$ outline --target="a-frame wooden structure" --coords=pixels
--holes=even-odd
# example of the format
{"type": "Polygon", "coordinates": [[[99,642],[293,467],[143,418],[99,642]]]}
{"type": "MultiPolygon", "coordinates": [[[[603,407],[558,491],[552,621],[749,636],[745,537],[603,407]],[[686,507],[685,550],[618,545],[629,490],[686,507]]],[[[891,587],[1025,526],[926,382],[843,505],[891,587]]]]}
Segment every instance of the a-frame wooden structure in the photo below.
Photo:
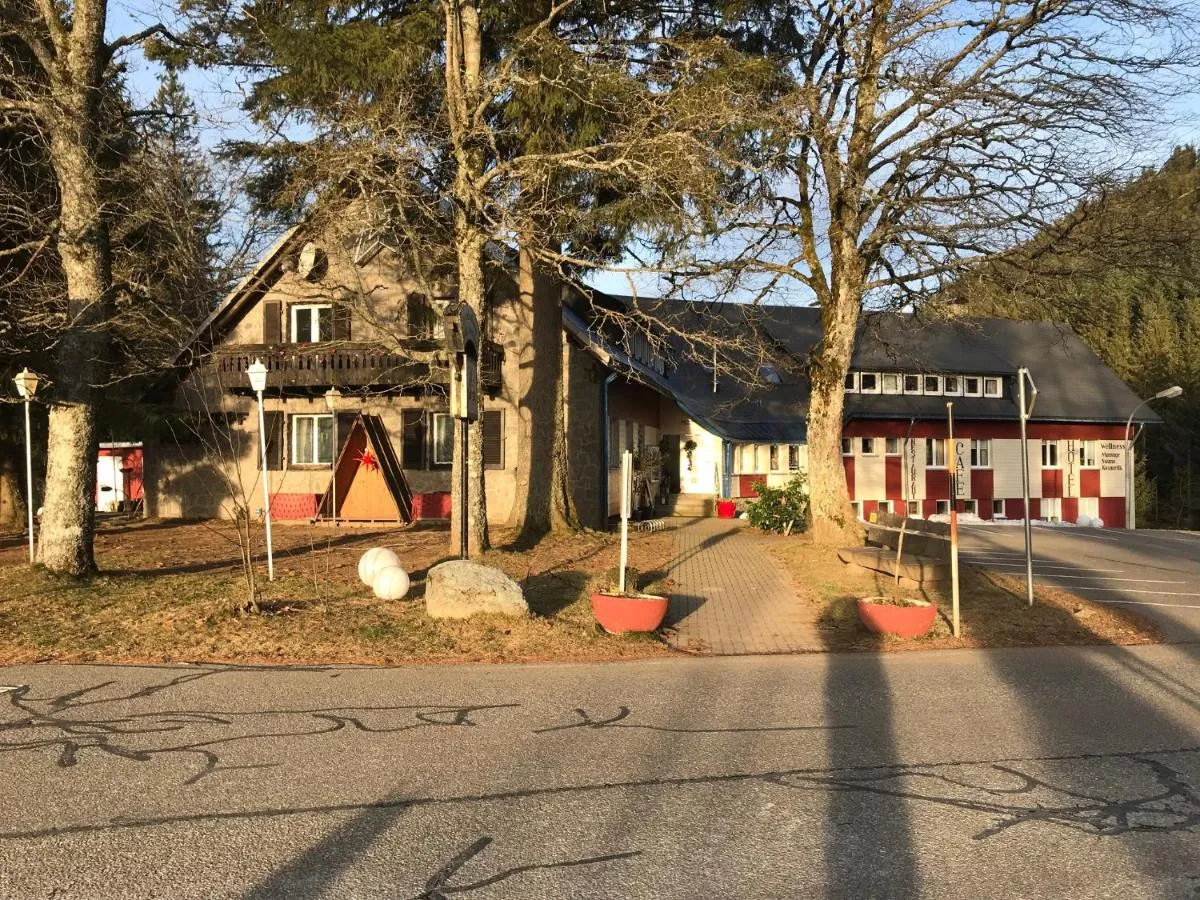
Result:
{"type": "Polygon", "coordinates": [[[379,416],[360,414],[353,423],[340,450],[330,483],[319,503],[316,519],[355,522],[376,522],[391,521],[411,523],[413,518],[413,498],[390,439],[379,416]],[[336,511],[333,505],[336,495],[336,511]]]}

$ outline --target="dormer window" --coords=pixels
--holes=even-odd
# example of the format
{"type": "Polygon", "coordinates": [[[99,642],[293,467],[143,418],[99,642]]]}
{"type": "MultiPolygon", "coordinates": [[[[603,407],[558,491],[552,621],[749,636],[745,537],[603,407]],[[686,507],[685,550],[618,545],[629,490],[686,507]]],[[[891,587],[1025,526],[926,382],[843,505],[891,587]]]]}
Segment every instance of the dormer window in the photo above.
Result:
{"type": "Polygon", "coordinates": [[[976,376],[967,376],[963,378],[964,396],[971,397],[978,397],[982,396],[982,379],[976,376]]]}
{"type": "Polygon", "coordinates": [[[855,372],[848,372],[845,378],[845,392],[850,393],[857,393],[859,389],[859,373],[855,372]]]}
{"type": "Polygon", "coordinates": [[[943,385],[942,376],[936,375],[924,375],[923,380],[924,395],[941,395],[943,391],[943,385]]]}
{"type": "Polygon", "coordinates": [[[860,389],[862,393],[871,393],[876,394],[880,392],[879,377],[878,373],[863,372],[860,376],[860,389]]]}
{"type": "Polygon", "coordinates": [[[902,386],[901,376],[896,373],[884,373],[882,376],[882,392],[885,394],[901,394],[902,386]]]}
{"type": "Polygon", "coordinates": [[[921,376],[914,374],[907,374],[903,376],[903,389],[905,394],[922,394],[922,380],[921,376]]]}
{"type": "Polygon", "coordinates": [[[961,376],[953,375],[947,375],[944,379],[944,394],[947,396],[962,396],[962,384],[963,380],[961,376]]]}
{"type": "Polygon", "coordinates": [[[290,338],[292,343],[306,343],[325,342],[333,339],[333,304],[291,304],[290,309],[290,338]]]}
{"type": "Polygon", "coordinates": [[[984,396],[987,397],[997,398],[1002,396],[1002,379],[998,377],[987,377],[983,379],[984,391],[984,396]]]}

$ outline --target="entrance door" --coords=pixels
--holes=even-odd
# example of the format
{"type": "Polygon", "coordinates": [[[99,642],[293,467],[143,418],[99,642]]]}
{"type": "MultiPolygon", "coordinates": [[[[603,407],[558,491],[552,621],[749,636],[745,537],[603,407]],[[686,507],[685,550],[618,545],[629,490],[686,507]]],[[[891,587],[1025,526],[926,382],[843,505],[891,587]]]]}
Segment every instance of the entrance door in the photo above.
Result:
{"type": "Polygon", "coordinates": [[[125,499],[124,482],[124,474],[122,470],[122,460],[121,456],[100,456],[97,461],[97,485],[96,508],[101,511],[116,511],[125,499]]]}
{"type": "Polygon", "coordinates": [[[667,477],[669,493],[676,494],[681,493],[680,465],[681,443],[680,435],[676,434],[663,435],[664,448],[663,461],[664,471],[667,477]]]}

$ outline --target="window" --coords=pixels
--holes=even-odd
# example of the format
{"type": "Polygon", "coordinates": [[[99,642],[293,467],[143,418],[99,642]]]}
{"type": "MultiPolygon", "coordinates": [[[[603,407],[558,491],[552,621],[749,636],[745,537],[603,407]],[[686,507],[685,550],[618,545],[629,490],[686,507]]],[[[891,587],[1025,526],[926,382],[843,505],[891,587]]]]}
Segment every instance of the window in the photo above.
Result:
{"type": "Polygon", "coordinates": [[[882,514],[887,514],[891,512],[891,502],[887,500],[880,500],[877,504],[877,511],[882,514]]]}
{"type": "Polygon", "coordinates": [[[943,381],[942,376],[934,375],[924,375],[923,380],[924,393],[927,395],[941,395],[943,392],[943,381]]]}
{"type": "Polygon", "coordinates": [[[290,308],[291,324],[291,341],[295,343],[306,343],[328,341],[333,338],[333,309],[331,304],[292,304],[290,308]]]}
{"type": "Polygon", "coordinates": [[[454,427],[455,421],[449,414],[438,413],[433,416],[433,448],[432,461],[434,465],[451,465],[453,460],[454,427]]]}
{"type": "Polygon", "coordinates": [[[330,415],[292,415],[292,463],[296,465],[329,465],[333,463],[334,443],[334,417],[330,415]]]}
{"type": "Polygon", "coordinates": [[[434,337],[439,321],[438,314],[426,296],[415,292],[406,298],[406,307],[408,335],[414,338],[429,339],[434,337]]]}
{"type": "Polygon", "coordinates": [[[868,456],[877,454],[876,445],[876,439],[864,437],[862,439],[862,454],[868,456]]]}
{"type": "Polygon", "coordinates": [[[848,372],[845,378],[845,391],[848,393],[854,393],[859,391],[859,376],[857,372],[848,372]]]}
{"type": "Polygon", "coordinates": [[[852,438],[841,438],[842,450],[842,456],[853,456],[853,447],[852,438]]]}
{"type": "Polygon", "coordinates": [[[963,378],[964,391],[964,395],[968,397],[979,397],[982,393],[982,386],[980,377],[968,376],[963,378]]]}
{"type": "Polygon", "coordinates": [[[993,518],[1006,518],[1004,499],[992,499],[992,512],[993,518]]]}
{"type": "Polygon", "coordinates": [[[799,445],[789,445],[788,450],[788,466],[790,471],[798,471],[800,468],[800,449],[799,445]]]}
{"type": "Polygon", "coordinates": [[[782,383],[781,377],[775,366],[771,365],[764,365],[759,368],[760,377],[767,383],[774,385],[778,385],[782,383]]]}
{"type": "Polygon", "coordinates": [[[1097,468],[1097,442],[1093,440],[1085,440],[1080,442],[1080,466],[1083,468],[1097,468]]]}
{"type": "Polygon", "coordinates": [[[422,410],[405,410],[402,414],[402,438],[401,442],[402,466],[409,469],[424,469],[426,465],[426,430],[425,415],[422,410]]]}
{"type": "Polygon", "coordinates": [[[903,376],[903,390],[905,394],[922,394],[922,377],[918,375],[912,374],[903,376]]]}
{"type": "Polygon", "coordinates": [[[860,374],[859,384],[861,393],[880,393],[879,378],[878,373],[869,373],[865,372],[860,374]]]}
{"type": "Polygon", "coordinates": [[[902,380],[900,375],[896,373],[884,373],[882,376],[882,392],[885,394],[900,394],[902,389],[902,380]]]}
{"type": "Polygon", "coordinates": [[[769,445],[769,465],[770,471],[780,471],[779,449],[779,445],[769,445]]]}
{"type": "Polygon", "coordinates": [[[991,439],[972,439],[970,451],[970,464],[972,468],[990,468],[990,461],[991,439]]]}
{"type": "Polygon", "coordinates": [[[862,518],[861,507],[861,503],[857,501],[852,501],[851,504],[852,509],[857,520],[862,518]]]}
{"type": "Polygon", "coordinates": [[[935,500],[935,515],[949,515],[949,500],[935,500]]]}
{"type": "Polygon", "coordinates": [[[906,503],[906,513],[908,517],[921,518],[921,501],[911,500],[906,503]]]}
{"type": "Polygon", "coordinates": [[[485,469],[502,469],[504,465],[504,414],[502,410],[484,410],[481,415],[481,420],[483,451],[483,461],[485,469]]]}
{"type": "Polygon", "coordinates": [[[895,437],[890,437],[885,439],[885,455],[900,455],[900,439],[895,437]]]}
{"type": "Polygon", "coordinates": [[[1058,449],[1058,444],[1054,441],[1047,441],[1043,440],[1041,447],[1041,463],[1043,468],[1059,468],[1058,449]]]}
{"type": "Polygon", "coordinates": [[[944,377],[944,394],[948,396],[960,396],[962,393],[962,378],[959,376],[953,376],[949,375],[944,377]]]}
{"type": "Polygon", "coordinates": [[[608,457],[608,468],[613,469],[620,468],[621,449],[620,438],[620,428],[618,419],[609,419],[609,426],[608,457]]]}
{"type": "Polygon", "coordinates": [[[997,398],[1002,396],[1002,379],[995,377],[988,377],[983,379],[984,395],[987,397],[997,398]]]}
{"type": "Polygon", "coordinates": [[[926,466],[933,468],[944,468],[946,465],[946,452],[945,443],[942,439],[934,438],[926,438],[926,466]]]}
{"type": "Polygon", "coordinates": [[[978,514],[978,502],[974,499],[963,500],[964,508],[963,512],[977,516],[978,514]]]}

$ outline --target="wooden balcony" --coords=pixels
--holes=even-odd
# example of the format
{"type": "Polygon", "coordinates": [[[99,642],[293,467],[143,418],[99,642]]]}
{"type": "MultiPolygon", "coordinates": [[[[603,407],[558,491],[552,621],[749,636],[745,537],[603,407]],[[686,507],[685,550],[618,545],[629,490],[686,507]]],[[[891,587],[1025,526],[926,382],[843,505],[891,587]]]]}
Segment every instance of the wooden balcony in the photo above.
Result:
{"type": "MultiPolygon", "coordinates": [[[[439,351],[438,342],[422,341],[412,355],[389,350],[375,344],[247,345],[219,348],[212,353],[207,369],[226,390],[249,391],[248,370],[256,359],[261,359],[268,371],[268,384],[275,387],[322,389],[333,387],[355,389],[395,389],[431,383],[447,384],[449,371],[445,365],[429,362],[429,353],[439,351]]],[[[494,392],[500,387],[504,351],[501,345],[485,342],[481,364],[481,381],[485,391],[494,392]]]]}

